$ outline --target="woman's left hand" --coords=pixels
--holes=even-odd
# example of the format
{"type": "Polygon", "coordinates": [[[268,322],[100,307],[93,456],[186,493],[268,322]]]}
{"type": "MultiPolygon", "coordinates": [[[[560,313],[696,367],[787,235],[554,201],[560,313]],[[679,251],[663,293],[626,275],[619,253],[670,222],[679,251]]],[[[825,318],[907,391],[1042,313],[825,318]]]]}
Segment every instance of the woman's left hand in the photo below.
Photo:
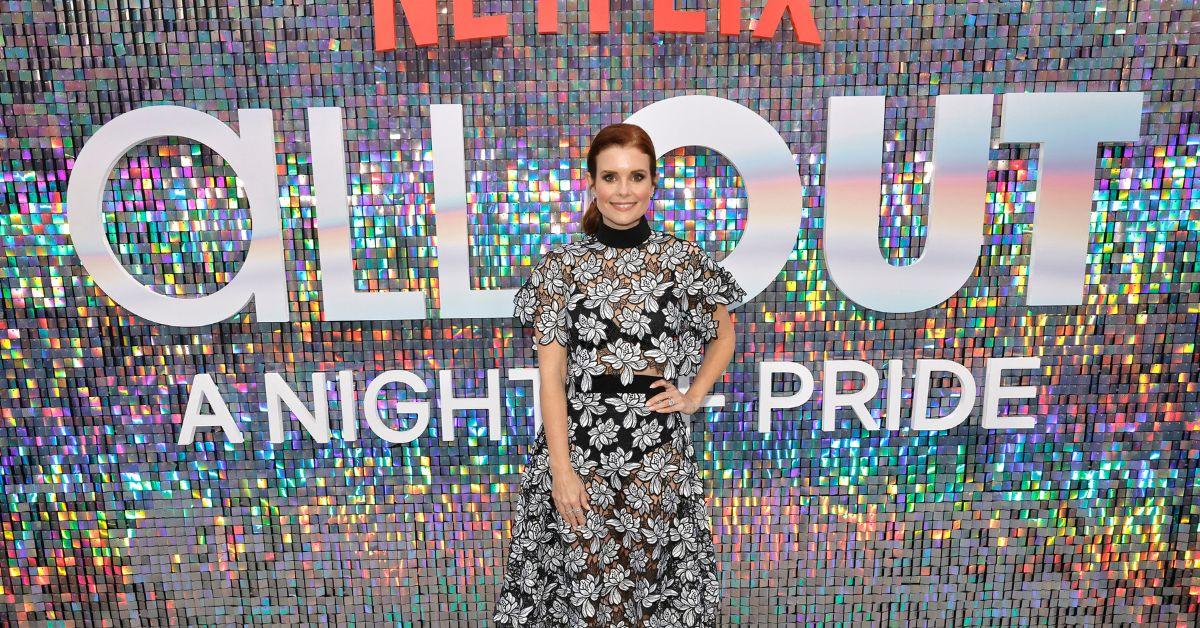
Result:
{"type": "Polygon", "coordinates": [[[660,379],[651,384],[651,387],[661,387],[665,390],[647,400],[647,408],[662,413],[679,412],[690,415],[698,409],[699,401],[693,399],[688,395],[681,392],[675,385],[664,379],[660,379]]]}

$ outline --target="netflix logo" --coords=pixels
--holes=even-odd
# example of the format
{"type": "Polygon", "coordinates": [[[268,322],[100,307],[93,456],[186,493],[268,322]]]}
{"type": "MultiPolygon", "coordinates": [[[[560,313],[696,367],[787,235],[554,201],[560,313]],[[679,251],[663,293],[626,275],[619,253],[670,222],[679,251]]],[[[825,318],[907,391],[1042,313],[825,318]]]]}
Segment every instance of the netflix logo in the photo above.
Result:
{"type": "MultiPolygon", "coordinates": [[[[437,0],[373,0],[374,46],[376,51],[396,50],[397,41],[396,15],[401,15],[416,46],[430,46],[438,43],[437,0]]],[[[774,37],[786,16],[790,19],[797,43],[821,46],[822,42],[808,0],[768,0],[751,33],[754,38],[769,39],[774,37]]],[[[477,15],[474,0],[450,0],[452,35],[455,41],[503,38],[509,36],[509,20],[506,14],[477,15]]],[[[651,13],[653,33],[706,34],[707,11],[703,9],[676,9],[673,0],[652,1],[651,13]]],[[[736,37],[744,31],[740,15],[744,0],[717,0],[718,34],[736,37]]],[[[560,34],[559,5],[563,0],[536,0],[536,24],[538,34],[560,34]]],[[[609,33],[611,24],[610,0],[587,0],[589,19],[588,32],[594,34],[609,33]]]]}

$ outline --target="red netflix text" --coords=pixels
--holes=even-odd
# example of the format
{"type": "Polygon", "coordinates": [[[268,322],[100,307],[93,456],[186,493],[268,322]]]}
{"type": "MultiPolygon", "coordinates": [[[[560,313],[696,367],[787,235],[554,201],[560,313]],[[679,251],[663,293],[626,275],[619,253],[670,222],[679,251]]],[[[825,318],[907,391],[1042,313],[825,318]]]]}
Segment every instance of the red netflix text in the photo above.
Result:
{"type": "MultiPolygon", "coordinates": [[[[376,51],[396,50],[397,40],[396,17],[402,15],[414,43],[418,46],[430,46],[438,43],[437,0],[372,0],[376,51]]],[[[808,0],[768,0],[750,36],[760,39],[773,39],[785,17],[789,15],[797,43],[821,46],[821,41],[808,0]]],[[[474,0],[450,0],[452,33],[454,41],[464,41],[507,37],[509,33],[508,14],[477,15],[474,0]]],[[[657,33],[677,33],[702,34],[706,32],[706,11],[702,9],[676,10],[673,0],[652,1],[653,31],[657,33]]],[[[744,0],[718,0],[718,34],[732,36],[742,33],[741,11],[744,0]]],[[[560,34],[559,15],[559,0],[536,0],[537,34],[560,34]]],[[[610,0],[588,0],[589,34],[610,33],[610,0]]]]}

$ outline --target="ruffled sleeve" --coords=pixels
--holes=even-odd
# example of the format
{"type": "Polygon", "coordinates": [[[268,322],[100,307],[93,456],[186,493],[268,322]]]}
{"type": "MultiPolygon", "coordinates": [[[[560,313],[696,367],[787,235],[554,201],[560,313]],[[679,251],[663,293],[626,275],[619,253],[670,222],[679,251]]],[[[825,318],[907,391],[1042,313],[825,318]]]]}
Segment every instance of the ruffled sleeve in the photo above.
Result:
{"type": "Polygon", "coordinates": [[[718,304],[729,304],[745,300],[746,293],[729,271],[717,264],[706,251],[698,248],[695,266],[689,281],[688,293],[691,298],[692,306],[688,314],[688,325],[702,344],[706,344],[717,336],[719,325],[714,315],[718,304]]]}
{"type": "Polygon", "coordinates": [[[514,300],[514,316],[524,325],[534,327],[534,338],[536,345],[547,345],[554,341],[567,347],[569,320],[566,304],[569,287],[567,283],[567,270],[558,255],[552,252],[545,255],[533,269],[530,276],[517,291],[514,300]]]}

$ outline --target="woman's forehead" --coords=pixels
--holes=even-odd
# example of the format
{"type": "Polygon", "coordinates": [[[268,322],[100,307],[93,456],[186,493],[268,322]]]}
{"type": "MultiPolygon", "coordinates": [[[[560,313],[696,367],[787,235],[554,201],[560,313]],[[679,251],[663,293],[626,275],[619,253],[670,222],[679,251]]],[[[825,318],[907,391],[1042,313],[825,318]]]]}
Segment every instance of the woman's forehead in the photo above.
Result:
{"type": "Polygon", "coordinates": [[[600,171],[610,170],[620,172],[638,170],[649,170],[649,156],[635,147],[611,146],[600,152],[597,157],[597,166],[600,171]]]}

